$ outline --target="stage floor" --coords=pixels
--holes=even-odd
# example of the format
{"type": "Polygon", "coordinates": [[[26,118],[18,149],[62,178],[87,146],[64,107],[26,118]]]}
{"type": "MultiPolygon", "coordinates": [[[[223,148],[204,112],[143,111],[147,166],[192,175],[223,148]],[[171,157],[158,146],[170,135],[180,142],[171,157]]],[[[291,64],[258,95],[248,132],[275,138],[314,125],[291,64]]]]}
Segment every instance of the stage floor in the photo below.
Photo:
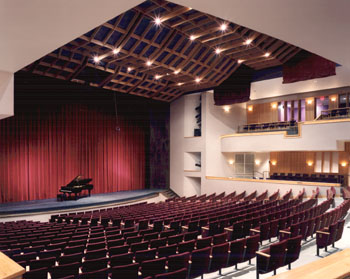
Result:
{"type": "Polygon", "coordinates": [[[50,199],[38,200],[19,202],[0,204],[0,218],[10,215],[19,214],[35,213],[42,212],[63,210],[70,209],[77,209],[85,207],[98,206],[104,206],[110,204],[146,198],[149,198],[161,192],[165,191],[165,189],[142,189],[144,190],[124,191],[110,193],[98,194],[93,194],[89,197],[85,197],[75,200],[58,201],[55,199],[50,199]]]}

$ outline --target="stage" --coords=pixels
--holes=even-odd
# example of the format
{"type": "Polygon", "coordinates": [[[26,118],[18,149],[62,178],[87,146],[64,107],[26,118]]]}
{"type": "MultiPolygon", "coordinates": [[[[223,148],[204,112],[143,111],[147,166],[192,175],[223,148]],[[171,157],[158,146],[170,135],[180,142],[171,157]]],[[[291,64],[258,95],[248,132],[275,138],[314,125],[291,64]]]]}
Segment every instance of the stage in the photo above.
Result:
{"type": "Polygon", "coordinates": [[[151,198],[158,195],[161,192],[166,191],[166,189],[142,189],[144,190],[124,191],[110,193],[98,194],[92,194],[89,198],[88,196],[80,198],[77,200],[73,200],[57,201],[57,199],[50,199],[38,200],[19,202],[0,204],[0,218],[11,215],[24,214],[29,214],[34,213],[55,211],[72,209],[76,209],[88,207],[101,206],[105,206],[109,204],[114,204],[116,203],[136,201],[140,199],[151,198]]]}

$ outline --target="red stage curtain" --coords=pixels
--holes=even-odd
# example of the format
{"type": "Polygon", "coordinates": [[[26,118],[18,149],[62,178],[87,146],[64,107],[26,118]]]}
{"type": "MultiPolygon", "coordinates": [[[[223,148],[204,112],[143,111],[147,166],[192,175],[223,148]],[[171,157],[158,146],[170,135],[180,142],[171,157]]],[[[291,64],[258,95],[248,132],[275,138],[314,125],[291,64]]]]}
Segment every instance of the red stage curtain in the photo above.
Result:
{"type": "Polygon", "coordinates": [[[335,69],[336,65],[335,63],[317,55],[310,53],[306,52],[302,52],[302,53],[289,61],[283,65],[283,83],[290,83],[307,80],[318,78],[326,77],[337,74],[335,69]]]}
{"type": "Polygon", "coordinates": [[[145,187],[145,127],[140,121],[132,120],[127,117],[119,116],[119,123],[120,131],[116,131],[116,120],[113,112],[109,112],[83,105],[61,105],[48,108],[41,108],[37,107],[36,112],[30,111],[20,111],[13,117],[0,121],[0,203],[51,198],[55,197],[60,187],[66,184],[78,174],[88,177],[93,178],[94,189],[92,193],[103,193],[127,190],[141,189],[145,187]]]}

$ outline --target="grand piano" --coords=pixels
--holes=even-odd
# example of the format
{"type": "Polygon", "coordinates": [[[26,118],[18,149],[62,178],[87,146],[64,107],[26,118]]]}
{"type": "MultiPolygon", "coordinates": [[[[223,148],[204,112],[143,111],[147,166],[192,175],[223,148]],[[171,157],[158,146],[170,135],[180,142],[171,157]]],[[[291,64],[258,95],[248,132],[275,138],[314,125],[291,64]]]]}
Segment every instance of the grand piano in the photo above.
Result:
{"type": "Polygon", "coordinates": [[[79,193],[80,194],[83,190],[87,190],[90,197],[91,193],[92,188],[93,190],[93,186],[92,184],[88,184],[93,180],[90,178],[83,178],[83,177],[79,175],[75,177],[71,182],[64,186],[61,186],[60,192],[63,193],[63,198],[66,199],[66,196],[68,193],[70,198],[71,196],[71,194],[75,194],[75,199],[77,199],[79,193]]]}

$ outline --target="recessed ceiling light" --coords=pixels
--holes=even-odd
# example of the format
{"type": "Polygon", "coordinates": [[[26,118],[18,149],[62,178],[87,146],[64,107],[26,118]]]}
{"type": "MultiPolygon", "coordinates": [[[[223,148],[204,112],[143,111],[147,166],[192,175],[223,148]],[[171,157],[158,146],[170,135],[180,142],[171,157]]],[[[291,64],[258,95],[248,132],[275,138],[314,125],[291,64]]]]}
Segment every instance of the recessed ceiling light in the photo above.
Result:
{"type": "Polygon", "coordinates": [[[264,54],[265,57],[269,57],[270,56],[270,52],[269,54],[268,52],[264,54]]]}
{"type": "Polygon", "coordinates": [[[161,76],[159,75],[155,75],[155,79],[157,80],[161,78],[161,76]]]}
{"type": "Polygon", "coordinates": [[[154,22],[156,25],[160,25],[162,21],[160,17],[156,17],[154,20],[154,22]]]}
{"type": "Polygon", "coordinates": [[[202,80],[198,77],[195,79],[196,83],[198,83],[202,80]]]}
{"type": "Polygon", "coordinates": [[[216,54],[219,54],[223,51],[219,48],[216,48],[215,51],[216,54]]]}
{"type": "Polygon", "coordinates": [[[175,75],[179,74],[180,70],[175,70],[174,73],[175,75]]]}
{"type": "Polygon", "coordinates": [[[195,40],[196,37],[193,35],[191,35],[190,38],[191,41],[195,40]]]}
{"type": "Polygon", "coordinates": [[[100,60],[101,59],[97,56],[96,55],[93,59],[95,63],[98,63],[100,60]]]}
{"type": "Polygon", "coordinates": [[[152,64],[152,63],[149,59],[146,63],[147,66],[151,66],[152,64]]]}
{"type": "Polygon", "coordinates": [[[185,83],[180,82],[176,84],[179,86],[181,86],[185,83]]]}
{"type": "Polygon", "coordinates": [[[245,61],[241,59],[238,59],[237,62],[239,64],[243,63],[245,61]]]}
{"type": "Polygon", "coordinates": [[[119,49],[113,49],[113,54],[118,54],[119,53],[119,49]]]}
{"type": "Polygon", "coordinates": [[[131,66],[130,68],[129,66],[127,69],[127,72],[131,72],[132,70],[131,66]]]}
{"type": "Polygon", "coordinates": [[[225,31],[227,28],[227,24],[223,23],[222,25],[221,23],[220,30],[225,31]]]}
{"type": "Polygon", "coordinates": [[[245,40],[244,44],[246,45],[250,45],[251,44],[253,40],[252,39],[249,39],[245,40]]]}

